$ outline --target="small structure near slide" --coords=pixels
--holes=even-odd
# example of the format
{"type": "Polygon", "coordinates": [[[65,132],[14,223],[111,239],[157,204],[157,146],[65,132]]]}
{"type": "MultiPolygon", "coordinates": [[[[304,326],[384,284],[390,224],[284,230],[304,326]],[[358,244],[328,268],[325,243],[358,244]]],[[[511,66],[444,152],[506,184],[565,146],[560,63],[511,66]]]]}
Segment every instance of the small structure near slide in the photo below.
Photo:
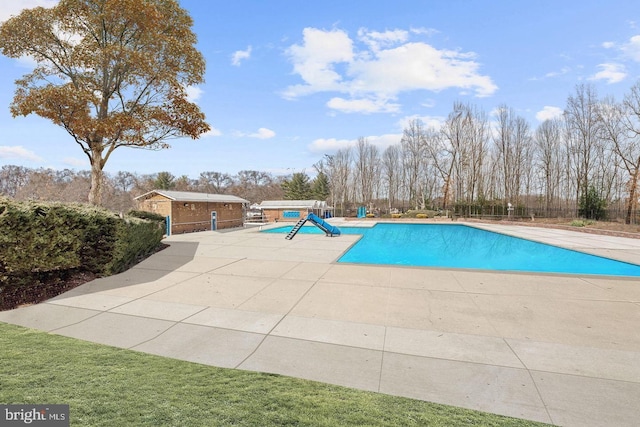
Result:
{"type": "Polygon", "coordinates": [[[168,217],[167,235],[197,231],[214,230],[243,226],[246,211],[249,201],[236,196],[228,195],[164,190],[153,190],[135,198],[139,204],[139,209],[168,217]]]}
{"type": "Polygon", "coordinates": [[[304,218],[311,212],[321,218],[326,218],[332,216],[333,208],[327,205],[326,201],[312,200],[268,200],[261,202],[258,208],[262,210],[264,216],[268,222],[291,221],[298,221],[304,218]]]}

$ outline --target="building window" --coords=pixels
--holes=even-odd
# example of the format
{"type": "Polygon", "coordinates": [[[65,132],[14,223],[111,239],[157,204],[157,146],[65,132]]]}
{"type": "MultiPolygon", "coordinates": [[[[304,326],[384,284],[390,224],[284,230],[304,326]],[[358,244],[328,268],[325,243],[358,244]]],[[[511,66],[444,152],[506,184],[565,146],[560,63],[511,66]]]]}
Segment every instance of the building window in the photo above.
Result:
{"type": "Polygon", "coordinates": [[[300,216],[300,212],[298,211],[283,211],[283,218],[299,218],[300,216]]]}

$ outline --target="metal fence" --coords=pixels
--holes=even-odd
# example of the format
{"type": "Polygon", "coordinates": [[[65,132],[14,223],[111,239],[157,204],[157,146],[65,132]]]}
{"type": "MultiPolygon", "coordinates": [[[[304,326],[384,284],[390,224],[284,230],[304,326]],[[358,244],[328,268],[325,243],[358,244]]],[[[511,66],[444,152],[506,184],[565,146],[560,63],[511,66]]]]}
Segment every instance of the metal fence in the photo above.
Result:
{"type": "MultiPolygon", "coordinates": [[[[598,212],[585,212],[576,208],[545,208],[515,207],[510,210],[505,207],[488,207],[481,209],[470,207],[463,208],[457,207],[456,212],[456,216],[486,219],[533,219],[537,218],[556,219],[597,219],[598,221],[621,222],[625,222],[627,217],[627,210],[622,208],[615,208],[605,209],[598,212]]],[[[632,210],[630,220],[630,224],[640,224],[640,211],[632,210]]]]}
{"type": "MultiPolygon", "coordinates": [[[[502,220],[544,219],[584,219],[588,218],[612,222],[625,222],[627,215],[627,210],[623,207],[608,208],[598,212],[582,212],[577,207],[553,208],[514,206],[510,211],[508,206],[498,205],[487,205],[483,206],[458,204],[443,212],[439,209],[428,209],[445,215],[463,218],[470,218],[502,220]]],[[[340,217],[357,217],[357,207],[342,208],[335,208],[334,215],[340,217]]],[[[402,209],[391,209],[386,208],[374,209],[373,213],[377,217],[385,216],[398,211],[402,212],[402,209]]],[[[630,224],[640,224],[640,210],[634,209],[631,214],[630,224]]]]}

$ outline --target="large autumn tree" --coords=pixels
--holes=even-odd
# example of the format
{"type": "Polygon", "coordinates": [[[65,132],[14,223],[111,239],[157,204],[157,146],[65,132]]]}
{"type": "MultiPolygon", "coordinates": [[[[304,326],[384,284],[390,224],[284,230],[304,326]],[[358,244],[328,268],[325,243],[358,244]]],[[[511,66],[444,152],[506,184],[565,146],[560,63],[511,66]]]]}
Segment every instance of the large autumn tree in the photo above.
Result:
{"type": "Polygon", "coordinates": [[[16,81],[16,93],[10,108],[14,117],[37,114],[64,128],[87,155],[91,165],[91,184],[89,203],[101,204],[102,171],[110,155],[118,146],[154,149],[167,148],[169,138],[188,136],[195,139],[210,129],[199,107],[187,99],[187,87],[203,82],[205,63],[203,56],[195,47],[196,37],[192,30],[193,20],[176,0],[61,0],[56,7],[27,9],[0,25],[0,51],[10,58],[31,57],[37,64],[34,70],[16,81]]]}

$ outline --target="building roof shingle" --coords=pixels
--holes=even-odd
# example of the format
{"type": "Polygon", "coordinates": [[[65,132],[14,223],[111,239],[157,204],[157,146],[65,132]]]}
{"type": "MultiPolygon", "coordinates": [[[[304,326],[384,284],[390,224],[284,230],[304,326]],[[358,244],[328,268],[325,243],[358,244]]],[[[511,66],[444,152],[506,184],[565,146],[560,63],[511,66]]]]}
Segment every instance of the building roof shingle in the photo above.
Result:
{"type": "Polygon", "coordinates": [[[135,198],[136,200],[149,198],[155,195],[162,195],[173,201],[188,202],[208,202],[231,203],[249,203],[249,201],[236,196],[223,194],[213,194],[181,191],[163,190],[153,190],[136,197],[135,198]]]}
{"type": "Polygon", "coordinates": [[[323,201],[313,200],[270,200],[261,202],[259,206],[260,209],[316,209],[327,208],[327,204],[323,201]]]}

